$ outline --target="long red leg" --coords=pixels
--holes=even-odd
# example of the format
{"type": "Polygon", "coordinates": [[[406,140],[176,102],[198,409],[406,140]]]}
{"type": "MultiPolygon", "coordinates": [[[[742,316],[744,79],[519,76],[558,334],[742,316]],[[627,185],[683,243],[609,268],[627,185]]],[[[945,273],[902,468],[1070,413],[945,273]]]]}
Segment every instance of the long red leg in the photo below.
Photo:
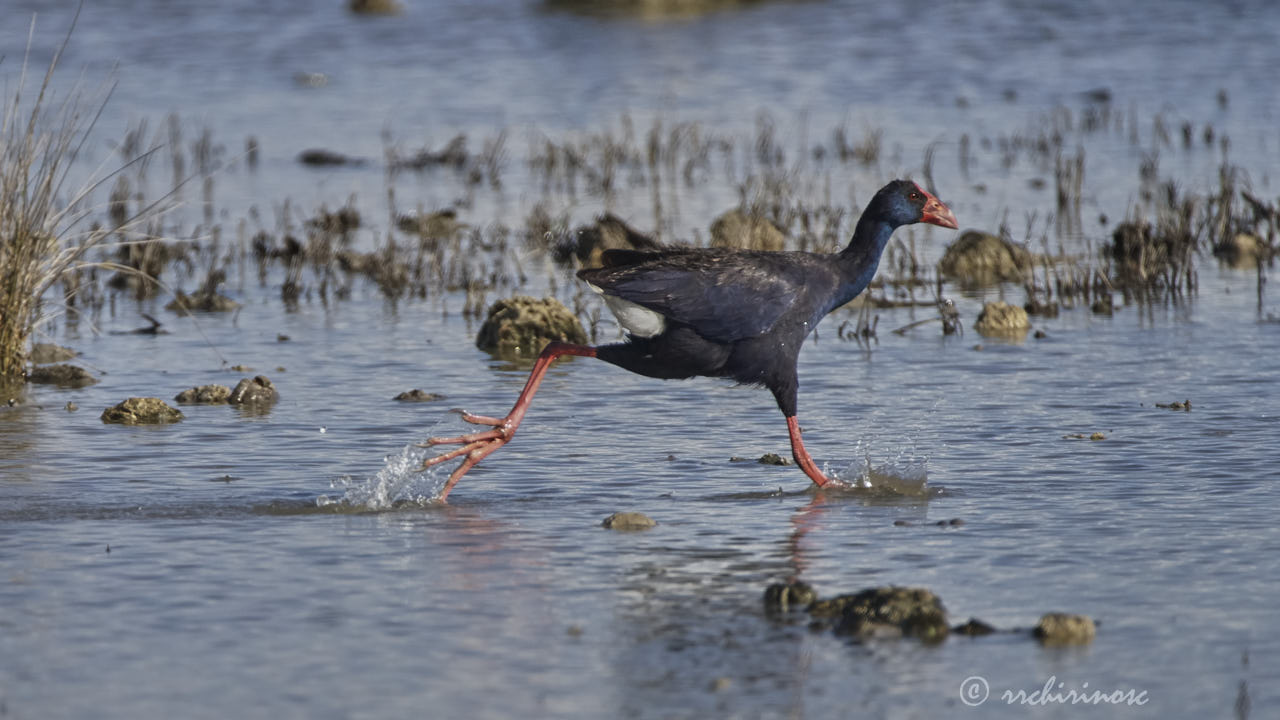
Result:
{"type": "Polygon", "coordinates": [[[468,471],[487,456],[511,440],[522,420],[550,365],[560,356],[567,355],[586,357],[595,357],[597,353],[594,347],[552,341],[539,355],[524,387],[511,410],[503,419],[462,413],[463,419],[473,424],[490,425],[494,429],[453,437],[432,437],[425,442],[427,446],[454,444],[462,446],[423,461],[423,469],[462,456],[463,460],[450,476],[437,498],[443,502],[451,490],[468,471]]]}
{"type": "Polygon", "coordinates": [[[801,433],[797,417],[793,415],[786,417],[793,457],[797,464],[818,487],[823,487],[833,481],[820,471],[805,448],[801,438],[801,433]]]}

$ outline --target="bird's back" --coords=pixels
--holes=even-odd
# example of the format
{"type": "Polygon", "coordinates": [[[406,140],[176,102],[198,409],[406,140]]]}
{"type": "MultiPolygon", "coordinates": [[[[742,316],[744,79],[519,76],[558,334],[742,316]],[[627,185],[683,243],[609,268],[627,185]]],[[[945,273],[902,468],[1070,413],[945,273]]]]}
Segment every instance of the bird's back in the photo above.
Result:
{"type": "Polygon", "coordinates": [[[822,308],[838,283],[831,256],[797,252],[745,251],[715,248],[671,248],[655,252],[633,251],[609,251],[603,257],[604,267],[579,271],[578,276],[606,296],[632,303],[660,315],[666,321],[690,327],[705,339],[724,344],[768,334],[789,321],[801,326],[822,308]]]}

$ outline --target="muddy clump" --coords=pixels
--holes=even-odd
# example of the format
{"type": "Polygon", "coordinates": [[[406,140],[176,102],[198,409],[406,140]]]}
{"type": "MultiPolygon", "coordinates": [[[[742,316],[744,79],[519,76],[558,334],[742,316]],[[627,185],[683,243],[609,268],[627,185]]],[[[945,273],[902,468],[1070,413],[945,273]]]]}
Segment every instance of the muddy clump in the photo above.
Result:
{"type": "Polygon", "coordinates": [[[811,616],[834,621],[836,634],[850,635],[861,639],[907,637],[918,638],[927,642],[939,642],[945,639],[950,629],[947,623],[946,612],[940,598],[927,589],[889,586],[869,589],[857,593],[814,602],[809,608],[811,616]]]}
{"type": "Polygon", "coordinates": [[[998,632],[995,627],[983,621],[976,618],[970,618],[970,620],[951,629],[952,634],[971,637],[979,637],[989,635],[998,632]]]}
{"type": "Polygon", "coordinates": [[[602,528],[623,531],[632,531],[649,529],[657,525],[656,521],[643,513],[635,512],[619,512],[606,517],[602,522],[602,528]]]}
{"type": "Polygon", "coordinates": [[[150,397],[132,397],[104,411],[101,416],[102,423],[131,425],[176,423],[183,419],[183,414],[178,410],[169,406],[162,399],[150,397]]]}
{"type": "Polygon", "coordinates": [[[349,206],[343,206],[333,212],[322,206],[315,216],[306,221],[307,227],[321,233],[340,235],[344,236],[360,228],[362,223],[362,217],[356,208],[349,206]]]}
{"type": "Polygon", "coordinates": [[[320,167],[350,165],[357,166],[365,163],[362,159],[352,157],[336,152],[323,149],[309,149],[301,152],[298,157],[298,161],[303,164],[320,167]]]}
{"type": "Polygon", "coordinates": [[[764,606],[767,612],[776,614],[788,612],[793,609],[806,608],[816,601],[818,597],[812,586],[802,581],[794,581],[786,583],[779,583],[768,586],[764,594],[764,606]]]}
{"type": "Polygon", "coordinates": [[[458,221],[456,210],[448,209],[427,213],[418,213],[402,215],[397,219],[397,227],[402,232],[420,237],[422,240],[435,242],[452,239],[469,226],[465,223],[458,221]]]}
{"type": "Polygon", "coordinates": [[[423,148],[409,155],[402,155],[395,149],[388,150],[387,165],[393,171],[424,171],[434,168],[451,168],[458,171],[465,170],[470,157],[467,148],[467,139],[465,134],[459,134],[454,137],[439,151],[423,148]]]}
{"type": "Polygon", "coordinates": [[[536,299],[526,296],[517,296],[495,302],[489,309],[485,320],[477,335],[476,347],[505,358],[535,357],[549,342],[556,341],[583,344],[587,343],[587,335],[580,321],[567,307],[554,298],[536,299]]]}
{"type": "Polygon", "coordinates": [[[95,384],[99,381],[81,367],[67,364],[37,365],[28,372],[26,378],[28,383],[54,385],[61,388],[80,388],[95,384]]]}
{"type": "Polygon", "coordinates": [[[1093,620],[1087,616],[1060,612],[1051,612],[1043,615],[1033,630],[1033,635],[1044,645],[1078,645],[1091,643],[1096,635],[1096,626],[1093,620]]]}
{"type": "Polygon", "coordinates": [[[1221,241],[1213,249],[1213,254],[1224,264],[1235,269],[1251,269],[1256,267],[1269,256],[1268,248],[1261,238],[1251,233],[1238,233],[1221,241]]]}
{"type": "Polygon", "coordinates": [[[594,225],[580,227],[569,236],[557,244],[553,250],[553,259],[560,264],[568,264],[575,256],[583,268],[594,268],[602,266],[602,254],[608,250],[659,250],[663,246],[651,237],[629,226],[625,221],[610,213],[606,213],[598,217],[594,225]]]}
{"type": "Polygon", "coordinates": [[[721,214],[710,226],[711,247],[737,248],[751,250],[780,251],[785,249],[788,237],[784,229],[772,220],[757,213],[748,213],[739,207],[721,214]]]}
{"type": "Polygon", "coordinates": [[[759,464],[779,466],[788,466],[792,464],[792,460],[775,453],[766,453],[760,457],[757,461],[759,464]]]}
{"type": "Polygon", "coordinates": [[[279,398],[279,394],[272,382],[264,376],[260,375],[250,379],[242,379],[230,393],[227,399],[228,403],[234,405],[264,405],[275,403],[279,398]]]}
{"type": "Polygon", "coordinates": [[[1001,301],[985,303],[981,312],[975,323],[974,327],[980,334],[994,336],[1015,337],[1024,335],[1032,327],[1026,309],[1001,301]]]}
{"type": "Polygon", "coordinates": [[[1023,247],[997,236],[969,229],[946,249],[938,264],[939,273],[955,280],[965,287],[982,287],[1007,282],[1019,282],[1030,269],[1032,261],[1031,254],[1023,247]]]}
{"type": "Polygon", "coordinates": [[[403,9],[403,5],[397,0],[349,0],[348,4],[348,8],[352,13],[368,15],[390,15],[399,14],[403,9]]]}
{"type": "Polygon", "coordinates": [[[226,312],[238,309],[240,304],[217,292],[217,287],[226,280],[225,272],[218,270],[210,272],[201,288],[188,296],[181,291],[176,291],[174,299],[165,306],[166,309],[184,315],[192,311],[209,312],[226,312]]]}
{"type": "Polygon", "coordinates": [[[199,292],[188,295],[180,291],[176,291],[174,300],[165,305],[166,309],[181,314],[186,314],[193,311],[206,312],[226,312],[238,309],[241,305],[233,300],[215,292],[205,293],[199,292]]]}
{"type": "Polygon", "coordinates": [[[75,350],[51,343],[34,343],[29,354],[29,360],[32,364],[41,365],[63,362],[74,358],[80,354],[75,350]]]}
{"type": "Polygon", "coordinates": [[[440,394],[427,392],[416,388],[409,391],[401,392],[393,398],[395,401],[404,402],[432,402],[447,399],[447,396],[440,394]]]}
{"type": "Polygon", "coordinates": [[[216,384],[207,384],[209,385],[198,386],[185,390],[176,395],[174,400],[181,404],[201,404],[206,405],[227,404],[232,391],[227,386],[216,384]]]}

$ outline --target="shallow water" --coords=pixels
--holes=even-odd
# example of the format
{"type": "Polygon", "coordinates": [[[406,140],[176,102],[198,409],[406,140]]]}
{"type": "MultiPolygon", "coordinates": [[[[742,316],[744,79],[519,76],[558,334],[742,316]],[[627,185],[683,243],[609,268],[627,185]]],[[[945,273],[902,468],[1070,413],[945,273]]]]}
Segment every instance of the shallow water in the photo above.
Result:
{"type": "MultiPolygon", "coordinates": [[[[1099,317],[1079,308],[1035,323],[1048,337],[1017,342],[940,335],[936,325],[890,333],[932,311],[880,310],[878,340],[868,351],[836,334],[845,313],[827,319],[801,353],[800,417],[815,459],[844,476],[867,475],[874,490],[814,494],[798,470],[729,460],[787,452],[785,427],[768,393],[709,380],[661,383],[581,358],[554,367],[517,439],[472,471],[443,506],[398,502],[431,496],[440,478],[403,472],[413,442],[460,426],[450,407],[500,414],[523,385],[526,372],[476,350],[460,296],[391,302],[358,283],[352,300],[283,307],[277,279],[260,288],[251,272],[225,287],[245,308],[192,321],[121,297],[92,324],[55,323],[49,339],[75,347],[102,382],[80,391],[30,386],[0,416],[0,717],[880,717],[1025,716],[999,695],[1061,682],[1064,689],[1145,691],[1146,705],[1118,709],[1047,704],[1043,716],[1272,717],[1280,706],[1275,596],[1280,560],[1277,382],[1280,376],[1280,311],[1252,272],[1223,270],[1204,257],[1195,298],[1099,317]],[[764,587],[797,576],[828,595],[892,583],[935,590],[957,624],[973,615],[1002,628],[1028,628],[1047,610],[1083,612],[1100,621],[1098,639],[1086,649],[1044,649],[1022,635],[858,644],[763,614],[764,587]],[[257,373],[271,377],[283,399],[266,414],[187,406],[182,424],[139,428],[102,425],[101,410],[131,395],[160,395],[257,373]],[[644,511],[660,523],[644,533],[607,532],[598,523],[616,510],[644,511]],[[960,683],[975,675],[988,682],[990,700],[968,709],[960,683]],[[450,396],[440,403],[401,404],[389,398],[414,386],[450,396]],[[169,336],[111,335],[146,324],[138,310],[161,317],[169,336]],[[1190,398],[1190,413],[1154,407],[1190,398]]],[[[882,167],[853,172],[861,199],[887,176],[919,171],[925,145],[939,143],[933,178],[966,227],[994,228],[1007,215],[1017,235],[1027,214],[1053,211],[1052,190],[1027,185],[1045,169],[977,150],[967,179],[956,161],[959,138],[1025,133],[1061,103],[1079,113],[1084,91],[1109,87],[1119,108],[1138,117],[1142,140],[1135,148],[1122,133],[1089,138],[1084,239],[1096,245],[1107,235],[1090,216],[1122,217],[1132,203],[1154,113],[1218,130],[1262,197],[1275,196],[1277,16],[1264,5],[1065,3],[1044,7],[992,0],[951,4],[770,3],[693,19],[641,20],[547,11],[535,3],[417,3],[398,19],[352,18],[335,7],[96,2],[85,10],[65,62],[92,80],[119,61],[118,86],[88,160],[101,161],[128,122],[179,112],[189,140],[207,126],[233,159],[249,134],[264,148],[257,172],[235,163],[217,178],[218,221],[232,226],[251,204],[268,216],[287,198],[303,211],[355,199],[374,226],[359,242],[382,242],[388,181],[404,206],[444,207],[463,190],[450,175],[385,177],[382,129],[407,147],[440,146],[459,130],[480,141],[510,127],[507,187],[478,195],[464,220],[517,225],[540,197],[522,170],[531,135],[600,131],[629,113],[642,133],[655,116],[752,135],[759,110],[770,111],[787,148],[842,123],[885,129],[882,167]],[[306,147],[328,147],[372,160],[366,168],[312,171],[293,160],[306,147]],[[326,72],[325,88],[296,87],[295,72],[326,72]]],[[[686,237],[736,200],[738,190],[712,179],[683,198],[671,231],[686,237]]],[[[1212,187],[1222,148],[1162,151],[1160,169],[1189,189],[1212,187]]],[[[20,1],[17,16],[41,9],[32,63],[38,67],[68,16],[20,1]]],[[[611,207],[643,229],[652,226],[649,192],[623,191],[611,207]]],[[[26,41],[21,22],[0,29],[0,73],[14,72],[26,41]]],[[[576,224],[600,211],[603,201],[585,195],[565,202],[576,224]]],[[[949,290],[969,328],[985,294],[949,290]]],[[[914,236],[931,258],[953,235],[933,231],[914,236]]],[[[551,272],[530,256],[531,295],[551,272]]]]}

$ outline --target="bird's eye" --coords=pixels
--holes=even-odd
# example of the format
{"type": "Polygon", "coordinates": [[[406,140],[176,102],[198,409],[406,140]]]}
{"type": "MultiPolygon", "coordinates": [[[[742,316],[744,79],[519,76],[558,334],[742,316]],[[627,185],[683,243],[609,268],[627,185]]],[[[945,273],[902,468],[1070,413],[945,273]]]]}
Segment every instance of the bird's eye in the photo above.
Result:
{"type": "Polygon", "coordinates": [[[919,193],[915,191],[911,191],[909,195],[909,199],[913,200],[917,200],[921,197],[919,193]]]}

